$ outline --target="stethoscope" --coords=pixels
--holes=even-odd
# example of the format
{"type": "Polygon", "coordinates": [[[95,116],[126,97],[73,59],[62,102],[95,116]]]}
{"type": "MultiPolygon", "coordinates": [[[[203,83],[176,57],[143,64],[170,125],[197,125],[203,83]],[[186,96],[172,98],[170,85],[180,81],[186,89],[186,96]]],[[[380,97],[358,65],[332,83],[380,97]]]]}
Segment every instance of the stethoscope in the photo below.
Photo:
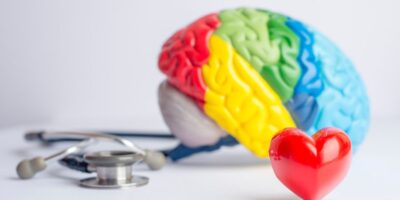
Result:
{"type": "Polygon", "coordinates": [[[47,162],[51,160],[59,160],[59,163],[71,169],[87,173],[97,173],[96,177],[87,178],[80,180],[80,185],[85,187],[96,188],[118,188],[134,186],[142,186],[148,184],[149,178],[142,176],[132,175],[133,166],[138,163],[143,162],[152,170],[159,170],[170,160],[174,162],[190,156],[197,153],[204,152],[213,151],[223,146],[233,146],[238,143],[232,136],[226,136],[222,138],[215,145],[193,148],[180,144],[176,147],[171,149],[162,151],[145,149],[141,147],[129,140],[125,139],[127,137],[142,138],[176,139],[172,134],[144,133],[87,132],[77,131],[35,131],[24,134],[27,141],[38,141],[44,144],[51,144],[63,142],[78,142],[61,151],[55,153],[46,157],[40,156],[20,161],[16,169],[18,176],[22,179],[30,179],[37,173],[46,169],[47,162]],[[83,153],[86,148],[100,141],[110,141],[124,146],[127,150],[121,151],[102,151],[87,153],[83,153]]]}
{"type": "Polygon", "coordinates": [[[60,163],[68,168],[88,173],[96,172],[98,176],[80,180],[80,186],[100,188],[117,188],[131,186],[141,186],[147,184],[149,179],[146,177],[132,175],[132,166],[139,162],[143,162],[152,170],[159,170],[166,164],[166,154],[160,151],[148,150],[140,147],[131,141],[121,137],[141,137],[166,138],[173,138],[173,135],[157,134],[143,134],[137,133],[133,134],[123,133],[78,132],[71,132],[73,131],[63,132],[40,131],[38,132],[29,132],[25,135],[25,139],[29,141],[39,141],[45,144],[49,144],[68,141],[79,142],[61,151],[45,157],[40,156],[30,159],[22,160],[17,167],[17,174],[22,179],[30,179],[37,173],[46,169],[47,162],[51,160],[59,160],[60,163]],[[98,141],[109,141],[117,143],[127,148],[127,151],[103,151],[91,153],[81,154],[86,148],[98,141]]]}

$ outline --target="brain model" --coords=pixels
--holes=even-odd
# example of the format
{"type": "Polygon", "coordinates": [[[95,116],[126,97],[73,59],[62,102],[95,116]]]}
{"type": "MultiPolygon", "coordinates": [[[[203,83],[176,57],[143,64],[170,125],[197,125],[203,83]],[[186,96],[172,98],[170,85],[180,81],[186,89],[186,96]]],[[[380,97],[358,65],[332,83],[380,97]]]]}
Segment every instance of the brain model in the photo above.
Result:
{"type": "Polygon", "coordinates": [[[350,136],[354,149],[362,142],[367,131],[369,119],[369,108],[367,96],[362,81],[349,60],[335,45],[320,33],[300,22],[289,17],[269,11],[245,8],[240,8],[207,15],[178,31],[163,45],[159,58],[159,68],[167,77],[167,81],[162,83],[159,89],[161,111],[167,124],[175,135],[184,144],[190,147],[213,144],[226,135],[233,136],[237,141],[259,157],[267,157],[271,139],[278,131],[288,127],[297,127],[311,134],[324,127],[333,126],[344,130],[350,136]]]}

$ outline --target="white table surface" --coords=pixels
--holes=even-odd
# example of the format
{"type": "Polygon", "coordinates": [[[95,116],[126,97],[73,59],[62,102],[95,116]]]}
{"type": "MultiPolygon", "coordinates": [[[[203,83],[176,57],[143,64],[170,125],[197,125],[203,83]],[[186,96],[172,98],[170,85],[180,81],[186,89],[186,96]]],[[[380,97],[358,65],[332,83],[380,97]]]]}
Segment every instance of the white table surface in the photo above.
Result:
{"type": "MultiPolygon", "coordinates": [[[[136,174],[150,177],[150,182],[146,187],[117,190],[103,190],[89,189],[78,187],[78,180],[92,175],[81,173],[66,169],[56,163],[52,163],[45,172],[38,174],[34,179],[25,181],[17,178],[15,171],[15,166],[21,159],[39,155],[46,155],[65,146],[63,145],[45,149],[36,144],[28,143],[22,139],[24,131],[33,128],[71,128],[75,129],[102,128],[110,129],[115,128],[124,129],[141,128],[149,130],[154,127],[164,129],[166,127],[155,125],[151,122],[123,125],[116,123],[99,123],[103,125],[84,123],[80,123],[59,125],[54,123],[18,126],[0,129],[1,140],[0,151],[0,199],[27,199],[31,200],[40,199],[65,200],[78,199],[111,199],[116,200],[131,199],[169,199],[174,200],[187,199],[218,199],[281,200],[298,199],[276,179],[270,165],[265,161],[256,159],[241,147],[236,148],[226,148],[217,153],[198,155],[178,164],[170,164],[160,171],[156,172],[147,171],[142,165],[137,167],[136,174]]],[[[400,121],[375,121],[365,142],[354,157],[350,172],[343,182],[324,199],[400,199],[400,193],[400,154],[400,133],[396,128],[400,121]]],[[[140,145],[150,147],[170,146],[174,143],[164,141],[150,142],[141,140],[140,145]]]]}

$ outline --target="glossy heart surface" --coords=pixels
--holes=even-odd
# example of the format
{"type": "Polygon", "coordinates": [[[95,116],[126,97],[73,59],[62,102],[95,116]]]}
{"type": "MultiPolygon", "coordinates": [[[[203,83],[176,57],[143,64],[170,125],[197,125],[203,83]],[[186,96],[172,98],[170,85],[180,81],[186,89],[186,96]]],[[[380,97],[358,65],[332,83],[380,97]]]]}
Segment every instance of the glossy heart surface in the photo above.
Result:
{"type": "Polygon", "coordinates": [[[349,138],[342,130],[334,128],[325,128],[320,130],[311,137],[299,129],[293,128],[287,128],[278,133],[272,140],[269,152],[270,154],[271,162],[274,172],[280,181],[293,192],[300,197],[306,200],[315,200],[320,199],[334,189],[346,175],[351,162],[351,143],[349,138]]]}

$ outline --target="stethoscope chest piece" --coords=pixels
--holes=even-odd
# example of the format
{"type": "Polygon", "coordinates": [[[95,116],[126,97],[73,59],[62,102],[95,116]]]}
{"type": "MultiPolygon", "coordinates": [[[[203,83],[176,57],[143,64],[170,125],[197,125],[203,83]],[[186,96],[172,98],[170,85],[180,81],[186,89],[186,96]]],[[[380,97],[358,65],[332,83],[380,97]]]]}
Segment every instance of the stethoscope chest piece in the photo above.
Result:
{"type": "Polygon", "coordinates": [[[80,180],[80,185],[84,187],[95,188],[110,188],[137,187],[142,186],[147,184],[149,180],[147,177],[132,175],[132,166],[137,163],[143,160],[143,156],[137,153],[128,151],[103,151],[87,154],[84,157],[85,161],[90,165],[97,174],[97,177],[93,177],[80,180]]]}

